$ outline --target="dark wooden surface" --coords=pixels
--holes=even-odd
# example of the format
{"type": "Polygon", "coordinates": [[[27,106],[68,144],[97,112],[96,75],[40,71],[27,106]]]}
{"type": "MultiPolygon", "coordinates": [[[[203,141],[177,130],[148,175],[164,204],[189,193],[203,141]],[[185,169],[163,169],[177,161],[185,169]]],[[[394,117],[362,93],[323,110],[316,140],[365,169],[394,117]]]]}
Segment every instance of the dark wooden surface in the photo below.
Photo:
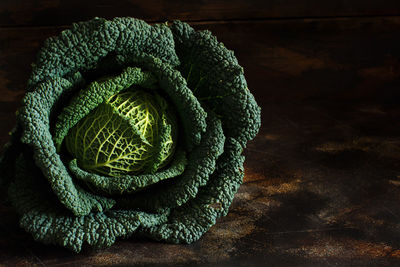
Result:
{"type": "MultiPolygon", "coordinates": [[[[227,216],[221,219],[196,243],[189,245],[174,245],[134,239],[120,240],[110,248],[97,251],[86,248],[78,255],[58,247],[39,244],[18,227],[17,217],[9,207],[0,204],[0,265],[9,266],[119,265],[134,264],[148,265],[255,266],[378,266],[400,266],[400,17],[396,16],[400,9],[398,1],[351,1],[328,1],[305,1],[254,1],[264,8],[248,7],[241,1],[235,1],[226,9],[221,8],[223,1],[189,5],[175,1],[172,5],[158,4],[151,9],[145,4],[131,4],[128,0],[112,6],[99,2],[91,8],[75,12],[81,6],[75,1],[61,1],[51,4],[47,1],[36,1],[22,7],[17,2],[5,1],[0,4],[0,72],[0,144],[4,144],[8,139],[8,133],[15,121],[14,113],[24,93],[24,86],[35,54],[45,38],[58,33],[72,20],[84,19],[96,15],[110,17],[123,7],[128,6],[150,21],[177,18],[188,19],[196,29],[210,29],[228,48],[233,49],[240,62],[244,67],[249,86],[262,108],[262,127],[259,134],[246,148],[245,179],[227,216]],[[250,20],[251,11],[259,9],[250,20]]],[[[127,15],[129,10],[124,10],[117,15],[127,15]]]]}
{"type": "Polygon", "coordinates": [[[170,1],[160,0],[137,1],[131,0],[112,1],[98,0],[90,0],[83,2],[79,0],[60,0],[56,1],[40,0],[31,1],[21,0],[2,0],[0,4],[0,26],[45,26],[68,25],[75,21],[88,20],[95,16],[109,18],[117,16],[128,16],[140,18],[149,21],[162,21],[179,19],[187,21],[232,20],[249,20],[271,18],[281,19],[286,18],[313,17],[364,16],[380,16],[395,15],[400,13],[400,3],[396,0],[336,0],[332,1],[310,0],[254,0],[250,1],[238,0],[219,0],[215,1],[209,0],[196,1],[174,0],[170,1]]]}

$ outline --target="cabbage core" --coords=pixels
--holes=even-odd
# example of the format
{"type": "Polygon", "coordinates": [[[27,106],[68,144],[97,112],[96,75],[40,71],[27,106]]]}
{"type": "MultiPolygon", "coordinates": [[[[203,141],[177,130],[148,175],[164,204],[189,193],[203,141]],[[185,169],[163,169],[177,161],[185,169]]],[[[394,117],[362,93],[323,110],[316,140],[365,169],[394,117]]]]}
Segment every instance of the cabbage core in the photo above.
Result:
{"type": "Polygon", "coordinates": [[[176,117],[174,113],[170,108],[166,100],[156,93],[151,93],[138,89],[130,88],[112,96],[93,110],[70,129],[65,139],[67,149],[71,155],[77,159],[78,163],[82,169],[104,175],[114,177],[130,174],[153,173],[168,163],[175,149],[177,140],[176,117]]]}

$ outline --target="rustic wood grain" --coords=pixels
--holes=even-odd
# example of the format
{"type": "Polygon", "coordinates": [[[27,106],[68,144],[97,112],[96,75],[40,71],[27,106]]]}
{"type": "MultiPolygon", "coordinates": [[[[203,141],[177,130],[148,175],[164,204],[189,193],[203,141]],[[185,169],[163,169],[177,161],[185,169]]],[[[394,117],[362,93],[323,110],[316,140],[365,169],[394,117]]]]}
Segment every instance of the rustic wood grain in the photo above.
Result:
{"type": "Polygon", "coordinates": [[[78,255],[59,247],[36,243],[31,236],[18,227],[17,218],[10,208],[0,204],[0,262],[7,266],[55,265],[66,266],[120,265],[135,264],[150,266],[166,265],[171,266],[194,265],[209,266],[305,266],[384,266],[400,264],[400,160],[400,129],[398,125],[400,109],[372,103],[356,104],[344,104],[318,101],[311,104],[270,104],[262,106],[263,125],[257,138],[246,148],[245,180],[238,192],[228,215],[220,220],[198,241],[190,245],[174,245],[134,239],[121,240],[109,248],[95,251],[87,247],[78,255]]]}
{"type": "MultiPolygon", "coordinates": [[[[211,29],[227,47],[234,50],[245,71],[249,86],[262,108],[262,127],[258,136],[246,149],[245,180],[238,192],[228,215],[220,220],[199,241],[189,245],[174,245],[134,239],[120,240],[112,247],[98,251],[86,248],[78,255],[61,248],[37,243],[19,227],[17,217],[8,205],[0,204],[0,265],[10,266],[53,265],[65,266],[120,265],[135,264],[146,265],[257,266],[273,265],[332,266],[400,266],[400,108],[399,104],[400,66],[400,18],[396,17],[363,18],[307,19],[241,22],[193,22],[195,29],[211,29]]],[[[23,27],[0,29],[0,140],[3,145],[15,120],[14,113],[24,92],[24,87],[34,56],[44,39],[61,31],[64,27],[23,27]]]]}
{"type": "MultiPolygon", "coordinates": [[[[244,67],[249,87],[259,100],[270,102],[283,101],[299,101],[314,99],[329,99],[337,101],[348,99],[361,101],[370,100],[393,102],[400,96],[399,88],[400,84],[400,17],[384,17],[380,18],[365,18],[353,19],[349,18],[331,19],[302,19],[292,20],[240,22],[192,23],[195,28],[200,30],[209,29],[230,49],[234,50],[240,64],[244,67]]],[[[22,96],[30,70],[30,64],[34,61],[36,53],[45,39],[60,32],[67,27],[32,27],[0,29],[0,84],[2,92],[0,96],[0,111],[10,112],[15,109],[15,105],[22,96]]]]}
{"type": "Polygon", "coordinates": [[[187,21],[222,20],[234,20],[277,18],[310,17],[364,16],[400,15],[400,2],[396,0],[354,0],[350,1],[346,0],[325,1],[315,0],[301,0],[271,1],[255,0],[251,1],[235,0],[223,0],[213,1],[209,0],[195,1],[174,0],[170,1],[159,0],[141,1],[126,0],[116,1],[97,1],[91,0],[82,2],[77,0],[59,1],[38,0],[33,1],[14,0],[16,1],[0,1],[0,26],[45,26],[68,25],[76,21],[88,20],[96,16],[110,18],[118,16],[127,16],[136,17],[150,21],[163,21],[179,19],[187,21]]]}
{"type": "Polygon", "coordinates": [[[393,102],[400,97],[400,28],[400,18],[395,17],[383,18],[345,19],[315,19],[249,22],[250,23],[235,22],[216,24],[204,24],[196,25],[196,29],[209,29],[229,48],[233,49],[244,69],[250,88],[258,98],[268,101],[293,101],[317,99],[329,99],[333,101],[353,100],[358,101],[371,100],[393,102]]]}

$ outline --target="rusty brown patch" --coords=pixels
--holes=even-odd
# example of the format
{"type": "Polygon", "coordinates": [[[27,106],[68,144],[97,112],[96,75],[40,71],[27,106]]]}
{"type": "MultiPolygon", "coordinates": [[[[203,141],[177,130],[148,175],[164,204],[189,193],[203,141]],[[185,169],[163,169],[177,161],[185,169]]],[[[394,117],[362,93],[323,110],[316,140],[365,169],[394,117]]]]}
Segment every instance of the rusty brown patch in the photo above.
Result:
{"type": "Polygon", "coordinates": [[[280,137],[280,136],[273,134],[265,134],[264,137],[265,139],[271,141],[275,141],[279,139],[280,137]]]}
{"type": "Polygon", "coordinates": [[[146,244],[129,244],[126,242],[121,242],[120,245],[123,244],[117,251],[115,247],[109,249],[106,251],[99,252],[87,259],[85,259],[85,264],[89,264],[90,266],[97,265],[105,266],[106,265],[121,265],[144,264],[165,264],[180,263],[201,261],[199,256],[187,246],[183,245],[159,244],[148,243],[148,247],[146,244]]]}
{"type": "Polygon", "coordinates": [[[253,218],[246,216],[239,216],[232,212],[227,215],[227,217],[211,228],[209,232],[202,238],[201,243],[201,249],[202,253],[207,256],[209,262],[217,262],[217,261],[229,259],[232,253],[236,253],[237,249],[235,245],[240,239],[252,233],[256,229],[255,222],[259,216],[258,214],[254,214],[253,218]]]}
{"type": "MultiPolygon", "coordinates": [[[[18,260],[20,261],[16,262],[15,266],[17,267],[21,267],[34,266],[33,264],[32,266],[32,262],[24,259],[22,260],[18,260]]],[[[0,265],[3,266],[7,266],[5,265],[0,265]]]]}
{"type": "MultiPolygon", "coordinates": [[[[274,199],[272,196],[279,194],[289,194],[300,190],[302,180],[295,178],[287,182],[283,182],[279,178],[269,180],[269,182],[259,180],[252,178],[253,182],[242,185],[235,197],[231,210],[226,217],[223,218],[214,226],[210,230],[201,240],[201,249],[207,256],[208,262],[217,262],[221,260],[227,260],[240,250],[235,245],[240,244],[245,237],[249,236],[255,232],[261,231],[258,225],[258,221],[263,217],[267,217],[268,211],[275,209],[282,204],[279,200],[274,199]]],[[[258,174],[254,174],[249,168],[249,172],[256,176],[258,174]]],[[[266,243],[261,245],[265,249],[266,243]]]]}
{"type": "Polygon", "coordinates": [[[342,243],[347,244],[346,248],[350,249],[353,248],[354,254],[357,256],[365,257],[378,258],[386,257],[392,250],[392,247],[384,244],[368,242],[364,241],[354,240],[350,240],[352,241],[344,242],[342,243]]]}
{"type": "Polygon", "coordinates": [[[299,186],[301,182],[300,178],[295,180],[287,183],[283,183],[275,186],[269,186],[265,187],[265,191],[267,195],[284,194],[292,193],[298,191],[300,187],[299,186]]]}
{"type": "Polygon", "coordinates": [[[388,139],[390,138],[366,137],[361,137],[350,140],[346,142],[328,142],[316,147],[315,146],[315,150],[328,153],[337,153],[349,150],[359,150],[359,151],[375,153],[380,157],[399,158],[400,156],[400,139],[394,138],[388,139]]]}
{"type": "Polygon", "coordinates": [[[385,220],[381,219],[374,218],[373,215],[364,213],[359,206],[352,206],[343,209],[339,209],[335,210],[335,213],[328,216],[320,216],[320,218],[324,220],[330,224],[341,223],[347,227],[353,227],[357,228],[361,225],[367,225],[376,227],[377,226],[381,226],[385,224],[385,220]]]}
{"type": "Polygon", "coordinates": [[[392,57],[388,57],[384,62],[383,65],[367,68],[363,68],[358,71],[359,75],[365,78],[372,78],[380,80],[389,80],[387,81],[393,80],[399,77],[400,77],[400,61],[396,58],[392,57]]]}
{"type": "Polygon", "coordinates": [[[355,258],[355,257],[360,258],[361,257],[374,259],[379,258],[383,258],[388,256],[392,253],[393,249],[392,247],[384,244],[379,243],[375,243],[359,240],[355,240],[346,238],[332,239],[328,237],[320,237],[317,243],[307,246],[303,246],[299,248],[290,249],[286,252],[297,255],[303,255],[310,258],[325,258],[332,257],[344,259],[355,258]]]}
{"type": "Polygon", "coordinates": [[[396,186],[400,186],[400,181],[398,180],[389,180],[389,183],[395,185],[396,186]]]}
{"type": "Polygon", "coordinates": [[[390,254],[390,257],[396,258],[400,259],[400,249],[395,249],[397,250],[393,250],[390,254]]]}

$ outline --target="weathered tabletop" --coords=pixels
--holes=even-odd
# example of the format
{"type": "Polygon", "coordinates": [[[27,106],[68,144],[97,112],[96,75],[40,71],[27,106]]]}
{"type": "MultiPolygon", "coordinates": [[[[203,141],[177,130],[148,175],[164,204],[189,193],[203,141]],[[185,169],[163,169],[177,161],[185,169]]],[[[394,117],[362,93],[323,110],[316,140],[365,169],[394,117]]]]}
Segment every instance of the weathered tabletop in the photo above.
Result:
{"type": "MultiPolygon", "coordinates": [[[[0,265],[38,266],[55,265],[124,265],[128,264],[157,265],[193,264],[227,266],[297,265],[318,266],[400,265],[400,259],[400,47],[400,19],[396,17],[376,17],[372,18],[348,18],[236,21],[209,23],[192,23],[196,29],[210,29],[230,48],[234,50],[245,71],[249,86],[262,108],[262,127],[256,139],[250,142],[246,150],[245,179],[227,216],[220,219],[216,225],[196,243],[189,245],[174,245],[134,239],[121,240],[108,249],[96,250],[85,248],[81,254],[75,254],[65,249],[34,242],[31,236],[18,227],[17,217],[9,207],[0,204],[0,265]]],[[[45,38],[57,33],[65,27],[0,28],[0,140],[3,145],[15,120],[14,112],[18,107],[35,53],[45,38]]]]}

